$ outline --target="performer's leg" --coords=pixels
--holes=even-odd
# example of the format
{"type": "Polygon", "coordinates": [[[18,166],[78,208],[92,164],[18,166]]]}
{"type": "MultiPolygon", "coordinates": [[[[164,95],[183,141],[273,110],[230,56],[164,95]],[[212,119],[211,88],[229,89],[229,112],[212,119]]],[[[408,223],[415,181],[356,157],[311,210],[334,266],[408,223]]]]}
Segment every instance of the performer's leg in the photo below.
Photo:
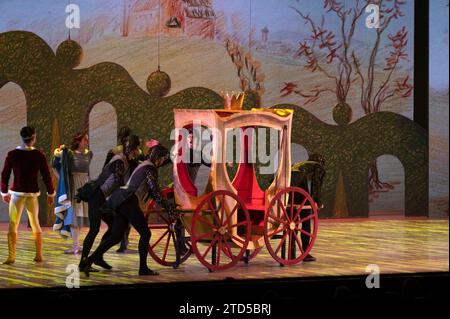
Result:
{"type": "MultiPolygon", "coordinates": [[[[310,243],[310,236],[307,235],[303,233],[302,232],[301,237],[302,247],[305,252],[308,247],[309,247],[310,243]]],[[[311,219],[308,219],[308,220],[302,223],[302,229],[306,232],[311,233],[311,219]]],[[[300,214],[300,216],[302,219],[311,215],[313,211],[309,210],[302,210],[300,214]]],[[[309,254],[302,260],[306,262],[314,261],[317,259],[316,258],[309,254]]]]}
{"type": "Polygon", "coordinates": [[[16,246],[18,234],[18,230],[22,213],[25,203],[25,198],[14,195],[12,195],[9,205],[9,217],[8,240],[8,248],[9,252],[8,257],[4,262],[4,264],[11,264],[15,262],[16,254],[16,246]]]}
{"type": "MultiPolygon", "coordinates": [[[[302,247],[304,251],[308,248],[310,241],[310,237],[307,235],[303,233],[302,232],[301,237],[302,247]]],[[[303,230],[309,233],[311,232],[311,224],[310,220],[306,220],[308,221],[303,222],[301,227],[302,229],[303,230]]],[[[307,217],[310,216],[311,212],[310,210],[302,210],[300,214],[300,218],[302,219],[307,217]]]]}
{"type": "Polygon", "coordinates": [[[86,236],[83,243],[83,249],[80,263],[80,267],[84,267],[83,263],[84,263],[91,249],[95,239],[100,229],[101,223],[101,217],[100,208],[105,202],[104,196],[100,191],[89,201],[88,212],[89,222],[90,226],[89,231],[86,236]]]}
{"type": "Polygon", "coordinates": [[[126,211],[131,224],[136,230],[140,234],[139,246],[138,244],[139,250],[140,261],[139,270],[139,275],[158,275],[158,273],[148,268],[147,263],[147,259],[149,244],[151,233],[147,223],[147,221],[142,212],[138,208],[137,203],[136,206],[126,211]]]}
{"type": "Polygon", "coordinates": [[[38,197],[26,197],[26,207],[29,220],[32,229],[34,240],[35,240],[36,254],[34,261],[38,262],[42,262],[43,260],[42,250],[43,244],[42,231],[40,226],[38,216],[39,208],[38,197]]]}
{"type": "Polygon", "coordinates": [[[103,241],[105,240],[111,235],[114,216],[112,213],[102,213],[101,216],[101,220],[104,221],[107,226],[107,230],[103,235],[101,241],[103,241]]]}
{"type": "Polygon", "coordinates": [[[128,220],[122,215],[117,214],[114,219],[114,222],[111,228],[111,235],[106,239],[100,243],[100,244],[90,257],[88,257],[84,266],[84,272],[88,275],[90,270],[90,266],[93,263],[98,264],[98,261],[103,258],[104,253],[108,251],[110,248],[119,243],[128,224],[128,220]]]}
{"type": "Polygon", "coordinates": [[[103,254],[107,252],[110,248],[119,243],[125,231],[128,224],[128,220],[121,214],[117,214],[114,219],[114,222],[111,228],[111,235],[106,239],[100,243],[100,244],[93,254],[89,258],[93,257],[93,260],[103,257],[103,254]]]}
{"type": "Polygon", "coordinates": [[[128,226],[120,243],[120,246],[118,250],[117,251],[118,253],[122,253],[126,251],[129,243],[129,235],[131,230],[131,226],[129,223],[128,226]]]}
{"type": "Polygon", "coordinates": [[[70,229],[72,238],[73,245],[71,249],[65,251],[66,254],[77,254],[80,250],[79,242],[80,230],[80,226],[70,225],[70,229]]]}
{"type": "MultiPolygon", "coordinates": [[[[108,227],[107,230],[102,237],[101,243],[105,242],[106,241],[111,237],[112,233],[113,223],[114,219],[115,219],[113,214],[111,213],[101,213],[101,220],[102,220],[106,223],[108,227]]],[[[104,260],[103,255],[104,252],[100,254],[94,259],[94,263],[99,266],[100,266],[105,269],[109,270],[113,267],[104,260]]],[[[117,244],[116,242],[114,245],[117,244]]]]}

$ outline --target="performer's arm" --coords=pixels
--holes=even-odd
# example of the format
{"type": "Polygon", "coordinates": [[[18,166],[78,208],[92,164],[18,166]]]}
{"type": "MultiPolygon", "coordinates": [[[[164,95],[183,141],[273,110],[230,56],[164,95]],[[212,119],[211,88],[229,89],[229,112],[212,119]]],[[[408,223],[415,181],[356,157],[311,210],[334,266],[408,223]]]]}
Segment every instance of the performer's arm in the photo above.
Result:
{"type": "Polygon", "coordinates": [[[162,194],[157,181],[158,177],[156,169],[152,168],[147,171],[146,176],[146,181],[149,191],[150,195],[156,202],[159,206],[165,209],[169,209],[169,206],[167,202],[164,198],[162,194]]]}
{"type": "Polygon", "coordinates": [[[105,163],[104,161],[103,168],[111,161],[112,157],[113,158],[115,154],[114,154],[113,150],[109,150],[106,156],[105,163]]]}
{"type": "Polygon", "coordinates": [[[316,193],[317,203],[319,207],[322,205],[321,196],[321,191],[324,179],[326,172],[323,166],[319,166],[316,168],[317,174],[317,182],[316,193]]]}
{"type": "Polygon", "coordinates": [[[40,172],[47,189],[47,196],[49,197],[53,197],[56,195],[50,171],[48,166],[46,156],[42,153],[41,152],[40,168],[40,172]]]}
{"type": "Polygon", "coordinates": [[[125,167],[124,163],[120,160],[115,160],[109,167],[110,172],[114,175],[116,181],[119,185],[123,185],[125,184],[124,177],[125,171],[125,167]]]}
{"type": "Polygon", "coordinates": [[[6,157],[3,169],[1,175],[1,194],[3,199],[5,200],[5,197],[9,197],[8,190],[9,181],[12,169],[12,161],[10,153],[8,153],[7,157],[6,157]]]}

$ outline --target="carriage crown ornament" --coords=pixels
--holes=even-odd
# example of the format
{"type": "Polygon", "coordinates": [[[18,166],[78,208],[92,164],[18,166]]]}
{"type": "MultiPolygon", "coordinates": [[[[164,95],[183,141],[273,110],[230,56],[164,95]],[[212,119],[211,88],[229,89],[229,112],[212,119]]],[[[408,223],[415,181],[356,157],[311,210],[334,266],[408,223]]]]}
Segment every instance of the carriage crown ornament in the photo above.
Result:
{"type": "Polygon", "coordinates": [[[228,92],[228,91],[224,93],[226,94],[221,94],[224,99],[224,109],[231,110],[242,110],[244,100],[245,96],[245,92],[238,92],[236,95],[234,91],[231,92],[231,96],[228,92]]]}

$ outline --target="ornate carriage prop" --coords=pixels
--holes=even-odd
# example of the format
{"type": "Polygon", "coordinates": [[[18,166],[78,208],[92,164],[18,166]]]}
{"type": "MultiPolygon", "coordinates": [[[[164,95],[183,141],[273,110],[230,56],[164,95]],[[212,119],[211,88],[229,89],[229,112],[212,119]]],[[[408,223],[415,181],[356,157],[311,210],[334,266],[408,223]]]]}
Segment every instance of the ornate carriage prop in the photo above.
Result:
{"type": "Polygon", "coordinates": [[[291,139],[292,111],[283,109],[221,110],[176,109],[174,112],[175,134],[179,137],[175,139],[176,152],[173,167],[173,188],[167,188],[162,192],[166,198],[173,197],[180,210],[179,218],[171,219],[151,201],[147,214],[157,214],[159,222],[148,224],[153,233],[149,251],[150,255],[159,263],[163,265],[177,267],[192,254],[211,271],[228,269],[240,261],[249,262],[265,245],[272,257],[282,266],[297,264],[305,258],[313,247],[318,231],[317,205],[306,191],[298,187],[290,187],[291,159],[291,139]],[[263,127],[276,130],[278,135],[277,169],[272,182],[266,190],[262,191],[256,178],[254,163],[249,161],[249,152],[253,151],[255,134],[240,134],[240,159],[235,177],[231,181],[227,171],[226,151],[228,132],[233,129],[246,130],[253,127],[263,127]],[[183,148],[178,145],[182,139],[180,130],[192,127],[194,119],[200,122],[202,127],[212,130],[211,164],[207,190],[203,195],[199,193],[187,170],[188,163],[183,162],[183,148]],[[302,227],[307,223],[308,227],[302,227]]]}

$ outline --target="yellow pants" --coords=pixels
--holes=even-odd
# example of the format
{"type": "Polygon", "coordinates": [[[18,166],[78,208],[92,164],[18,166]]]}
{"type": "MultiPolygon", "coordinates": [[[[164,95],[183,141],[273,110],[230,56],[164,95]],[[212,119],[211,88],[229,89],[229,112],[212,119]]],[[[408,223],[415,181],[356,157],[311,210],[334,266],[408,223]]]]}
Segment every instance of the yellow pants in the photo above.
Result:
{"type": "Polygon", "coordinates": [[[41,229],[38,218],[39,206],[38,201],[38,197],[31,197],[19,196],[14,194],[11,196],[11,200],[9,204],[9,233],[17,233],[19,226],[22,213],[24,208],[26,208],[29,220],[33,233],[41,233],[41,229]]]}

